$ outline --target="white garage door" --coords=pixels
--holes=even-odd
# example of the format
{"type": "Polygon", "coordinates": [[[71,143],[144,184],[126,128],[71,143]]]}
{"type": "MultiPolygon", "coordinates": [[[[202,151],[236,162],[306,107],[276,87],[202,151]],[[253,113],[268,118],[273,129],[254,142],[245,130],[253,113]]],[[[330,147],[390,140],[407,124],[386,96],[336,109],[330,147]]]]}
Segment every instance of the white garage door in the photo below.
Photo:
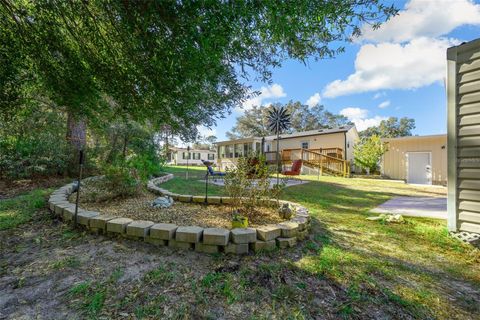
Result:
{"type": "Polygon", "coordinates": [[[425,184],[432,185],[431,162],[431,152],[410,152],[406,154],[408,158],[408,163],[407,182],[414,184],[425,184]]]}

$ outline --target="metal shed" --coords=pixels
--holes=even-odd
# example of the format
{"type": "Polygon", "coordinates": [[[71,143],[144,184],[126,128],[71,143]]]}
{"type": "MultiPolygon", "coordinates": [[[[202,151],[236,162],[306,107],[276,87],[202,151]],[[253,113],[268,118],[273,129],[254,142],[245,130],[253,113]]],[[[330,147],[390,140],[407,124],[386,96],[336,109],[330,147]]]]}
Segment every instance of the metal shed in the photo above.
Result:
{"type": "Polygon", "coordinates": [[[447,134],[441,134],[440,135],[418,136],[411,136],[395,138],[386,138],[381,140],[387,145],[387,152],[382,156],[381,169],[382,175],[386,176],[392,179],[403,180],[408,183],[434,185],[447,185],[447,134]]]}
{"type": "Polygon", "coordinates": [[[480,233],[480,39],[447,49],[447,94],[448,116],[448,228],[452,231],[463,231],[480,233]]]}

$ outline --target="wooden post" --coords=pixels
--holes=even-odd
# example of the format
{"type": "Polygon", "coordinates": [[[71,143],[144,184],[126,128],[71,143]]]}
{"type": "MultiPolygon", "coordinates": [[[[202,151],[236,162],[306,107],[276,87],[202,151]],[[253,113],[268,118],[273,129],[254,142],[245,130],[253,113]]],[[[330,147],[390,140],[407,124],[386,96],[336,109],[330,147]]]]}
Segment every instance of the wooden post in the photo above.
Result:
{"type": "Polygon", "coordinates": [[[320,156],[320,175],[324,176],[323,175],[323,156],[320,156]]]}

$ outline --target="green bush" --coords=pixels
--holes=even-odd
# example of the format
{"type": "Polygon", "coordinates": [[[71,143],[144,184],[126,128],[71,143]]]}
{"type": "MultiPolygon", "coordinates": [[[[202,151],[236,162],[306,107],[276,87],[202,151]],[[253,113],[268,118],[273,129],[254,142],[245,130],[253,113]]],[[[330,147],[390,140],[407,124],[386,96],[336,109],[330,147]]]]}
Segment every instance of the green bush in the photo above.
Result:
{"type": "Polygon", "coordinates": [[[114,165],[106,165],[103,169],[104,174],[103,176],[86,179],[83,184],[83,188],[81,190],[81,197],[88,202],[99,202],[106,201],[118,198],[122,198],[136,195],[141,192],[143,184],[138,172],[134,168],[130,168],[124,164],[118,164],[114,165]]]}
{"type": "Polygon", "coordinates": [[[115,197],[122,197],[134,195],[138,193],[141,188],[141,180],[138,172],[134,169],[128,167],[122,166],[117,166],[113,165],[107,167],[105,171],[105,187],[111,191],[115,193],[115,197]]]}
{"type": "Polygon", "coordinates": [[[273,172],[266,163],[265,157],[263,155],[254,157],[243,157],[238,159],[235,167],[227,170],[225,178],[225,190],[228,196],[234,199],[232,206],[243,216],[251,217],[255,215],[259,207],[265,206],[265,200],[270,199],[278,199],[284,187],[283,183],[273,187],[270,186],[270,177],[273,172]]]}
{"type": "Polygon", "coordinates": [[[377,169],[381,159],[383,155],[387,150],[387,146],[382,142],[380,137],[373,135],[374,136],[362,138],[361,142],[354,146],[354,160],[356,165],[361,167],[367,169],[369,173],[375,173],[377,169]]]}
{"type": "Polygon", "coordinates": [[[65,141],[65,126],[63,116],[50,110],[21,109],[21,107],[19,113],[14,121],[4,121],[0,118],[0,178],[9,179],[21,179],[39,176],[56,175],[63,173],[68,167],[68,153],[67,145],[65,141]]]}
{"type": "Polygon", "coordinates": [[[150,154],[139,154],[141,155],[136,155],[127,160],[127,164],[130,169],[135,169],[142,181],[146,181],[152,177],[157,175],[162,172],[165,165],[165,160],[154,155],[150,154]]]}

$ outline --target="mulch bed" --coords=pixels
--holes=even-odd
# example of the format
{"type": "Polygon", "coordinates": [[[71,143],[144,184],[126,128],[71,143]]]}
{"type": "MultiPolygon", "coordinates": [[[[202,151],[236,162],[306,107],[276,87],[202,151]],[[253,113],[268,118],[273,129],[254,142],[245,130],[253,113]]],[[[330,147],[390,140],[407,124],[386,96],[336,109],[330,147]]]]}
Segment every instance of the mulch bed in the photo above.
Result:
{"type": "MultiPolygon", "coordinates": [[[[187,203],[175,202],[173,206],[169,208],[155,208],[151,207],[151,203],[158,196],[144,190],[139,196],[111,200],[103,202],[92,202],[80,201],[80,207],[83,209],[100,212],[106,214],[138,220],[146,220],[155,222],[172,223],[179,225],[194,225],[202,227],[216,227],[231,228],[231,221],[233,208],[225,205],[208,205],[192,203],[187,203]]],[[[249,226],[254,227],[262,225],[278,223],[284,221],[279,216],[276,210],[262,207],[254,216],[249,217],[249,226]]],[[[70,201],[74,202],[75,194],[71,196],[70,201]]]]}

